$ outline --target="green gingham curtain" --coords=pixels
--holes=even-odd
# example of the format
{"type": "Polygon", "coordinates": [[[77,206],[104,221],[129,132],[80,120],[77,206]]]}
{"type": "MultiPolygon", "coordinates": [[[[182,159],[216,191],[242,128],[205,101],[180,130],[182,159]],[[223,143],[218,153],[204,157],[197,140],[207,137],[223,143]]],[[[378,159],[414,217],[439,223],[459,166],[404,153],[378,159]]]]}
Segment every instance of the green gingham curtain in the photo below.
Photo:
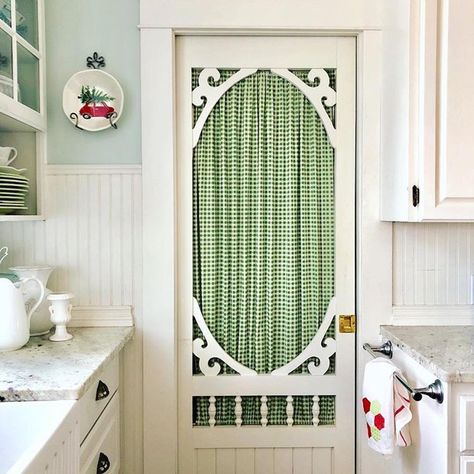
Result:
{"type": "MultiPolygon", "coordinates": [[[[299,354],[311,340],[320,325],[334,290],[334,152],[318,114],[306,97],[292,84],[268,70],[260,70],[236,84],[218,101],[207,120],[193,155],[193,290],[210,331],[226,352],[243,364],[261,373],[267,373],[287,363],[299,354]]],[[[216,424],[235,424],[234,397],[220,397],[217,401],[216,424]]],[[[243,424],[260,424],[260,404],[257,397],[243,397],[243,424]]],[[[269,401],[269,424],[286,424],[285,397],[271,397],[269,401]]],[[[311,424],[311,397],[295,397],[295,424],[311,424]]],[[[194,423],[199,426],[208,424],[208,397],[197,397],[194,401],[194,423]]],[[[320,424],[334,423],[334,396],[320,397],[320,424]]],[[[222,70],[219,84],[230,77],[236,71],[222,70]]],[[[193,70],[193,88],[197,86],[200,70],[193,70]]],[[[292,71],[305,82],[308,71],[292,71]]],[[[331,85],[335,89],[335,70],[329,70],[331,85]]],[[[194,121],[203,109],[194,107],[194,121]]],[[[194,373],[199,374],[198,364],[194,359],[194,373]]],[[[333,108],[327,110],[333,120],[335,112],[333,108]]],[[[233,373],[230,368],[224,367],[223,373],[233,373]]],[[[194,336],[201,335],[195,325],[194,336]]],[[[306,364],[297,371],[306,372],[306,364]]]]}

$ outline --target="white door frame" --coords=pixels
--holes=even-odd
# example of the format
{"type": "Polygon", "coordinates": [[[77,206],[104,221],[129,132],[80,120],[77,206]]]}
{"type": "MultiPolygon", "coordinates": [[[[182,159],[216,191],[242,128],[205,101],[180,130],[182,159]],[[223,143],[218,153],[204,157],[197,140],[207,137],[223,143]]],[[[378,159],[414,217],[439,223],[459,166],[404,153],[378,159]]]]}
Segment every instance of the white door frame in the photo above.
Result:
{"type": "MultiPolygon", "coordinates": [[[[177,389],[176,270],[176,193],[175,170],[176,141],[175,134],[175,39],[177,35],[211,34],[272,34],[294,34],[294,30],[282,28],[268,30],[262,29],[232,30],[208,28],[184,29],[141,27],[141,61],[143,192],[143,294],[144,468],[146,474],[172,474],[177,472],[177,389]]],[[[380,325],[391,321],[392,287],[391,224],[379,222],[379,201],[380,121],[382,70],[382,35],[380,31],[364,30],[346,30],[343,35],[357,37],[357,178],[356,207],[357,213],[356,262],[358,331],[357,335],[358,371],[357,402],[360,392],[362,367],[367,359],[360,349],[363,342],[377,342],[380,325]]],[[[360,473],[377,468],[383,461],[372,456],[367,450],[364,435],[365,424],[358,409],[357,426],[357,466],[360,473]]],[[[338,36],[342,31],[300,29],[296,34],[338,36]]]]}

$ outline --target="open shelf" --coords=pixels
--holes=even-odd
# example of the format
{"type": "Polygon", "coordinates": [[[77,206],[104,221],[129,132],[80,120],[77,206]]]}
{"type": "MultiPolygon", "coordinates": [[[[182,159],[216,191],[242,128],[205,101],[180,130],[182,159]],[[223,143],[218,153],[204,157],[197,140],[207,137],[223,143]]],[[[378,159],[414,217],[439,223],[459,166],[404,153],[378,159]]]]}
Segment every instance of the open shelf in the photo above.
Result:
{"type": "Polygon", "coordinates": [[[43,168],[45,140],[45,133],[37,130],[23,123],[16,121],[11,118],[0,113],[0,146],[5,147],[5,146],[17,148],[18,156],[11,165],[18,169],[27,168],[23,175],[29,179],[29,191],[25,199],[25,205],[29,208],[26,210],[20,210],[12,214],[0,214],[0,222],[5,221],[37,220],[42,219],[42,208],[41,189],[43,181],[43,168]]]}

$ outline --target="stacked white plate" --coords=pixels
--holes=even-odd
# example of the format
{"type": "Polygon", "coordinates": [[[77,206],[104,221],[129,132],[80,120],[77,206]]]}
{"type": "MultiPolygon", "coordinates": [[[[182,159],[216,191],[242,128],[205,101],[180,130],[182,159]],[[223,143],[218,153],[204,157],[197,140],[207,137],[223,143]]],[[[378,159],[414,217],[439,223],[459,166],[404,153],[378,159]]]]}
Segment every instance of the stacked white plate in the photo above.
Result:
{"type": "Polygon", "coordinates": [[[25,205],[25,197],[29,190],[29,179],[21,174],[27,170],[25,169],[19,169],[9,166],[0,166],[0,214],[9,214],[21,210],[25,210],[29,208],[25,205]]]}

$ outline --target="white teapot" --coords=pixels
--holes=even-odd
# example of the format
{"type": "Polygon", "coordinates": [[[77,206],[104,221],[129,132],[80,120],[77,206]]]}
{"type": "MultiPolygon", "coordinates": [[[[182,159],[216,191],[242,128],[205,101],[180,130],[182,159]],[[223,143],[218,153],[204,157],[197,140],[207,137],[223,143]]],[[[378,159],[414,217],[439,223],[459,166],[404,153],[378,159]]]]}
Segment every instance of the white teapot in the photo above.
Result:
{"type": "Polygon", "coordinates": [[[30,334],[30,322],[31,316],[44,299],[45,291],[44,285],[35,277],[21,278],[18,283],[12,283],[8,278],[0,278],[0,351],[12,351],[20,348],[28,342],[30,334]],[[36,281],[40,288],[40,294],[38,299],[27,314],[22,293],[22,288],[24,284],[32,280],[36,281]]]}

